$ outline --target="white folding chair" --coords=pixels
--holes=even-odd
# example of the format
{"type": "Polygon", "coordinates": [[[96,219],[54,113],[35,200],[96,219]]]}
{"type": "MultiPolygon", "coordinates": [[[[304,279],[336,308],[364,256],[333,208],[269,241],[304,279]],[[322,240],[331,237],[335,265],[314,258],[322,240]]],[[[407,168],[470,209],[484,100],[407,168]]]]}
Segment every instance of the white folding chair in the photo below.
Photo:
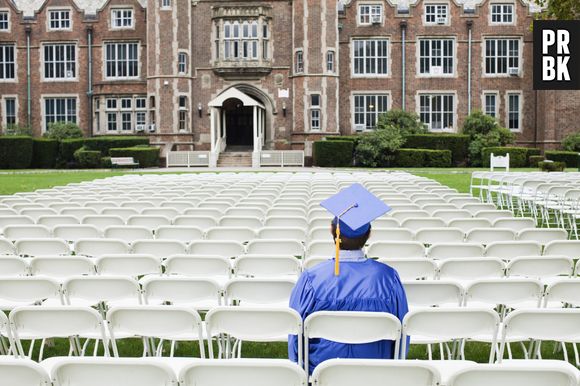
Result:
{"type": "MultiPolygon", "coordinates": [[[[439,343],[441,360],[446,356],[443,347],[443,343],[459,340],[459,358],[465,359],[464,349],[466,340],[479,336],[487,336],[492,337],[492,341],[489,358],[489,363],[493,363],[500,320],[498,314],[493,310],[482,308],[470,308],[455,307],[451,308],[431,308],[412,310],[403,318],[402,351],[402,355],[406,356],[407,344],[407,338],[411,336],[411,343],[427,343],[429,360],[432,360],[431,344],[439,343]]],[[[447,357],[451,359],[451,352],[447,347],[447,357]]]]}
{"type": "Polygon", "coordinates": [[[161,226],[155,230],[155,235],[156,239],[161,240],[176,240],[188,244],[194,241],[203,239],[204,234],[203,230],[199,228],[192,226],[184,226],[172,225],[170,226],[161,226]]]}
{"type": "Polygon", "coordinates": [[[508,228],[475,228],[467,232],[466,238],[466,242],[475,243],[479,243],[484,245],[496,241],[511,241],[515,240],[516,236],[515,232],[508,228]]]}
{"type": "Polygon", "coordinates": [[[71,276],[64,281],[62,287],[63,295],[65,304],[70,305],[97,307],[104,318],[109,307],[115,305],[136,305],[141,304],[141,290],[137,281],[133,278],[126,276],[119,276],[100,275],[96,276],[71,276]]]}
{"type": "MultiPolygon", "coordinates": [[[[414,258],[425,257],[425,248],[422,243],[414,241],[408,242],[376,242],[368,246],[367,253],[368,257],[377,258],[402,258],[409,257],[414,258]]],[[[334,256],[332,254],[328,256],[334,256]]]]}
{"type": "Polygon", "coordinates": [[[103,230],[110,226],[120,226],[125,225],[126,221],[123,217],[116,215],[94,215],[90,216],[85,216],[80,223],[88,225],[92,225],[96,227],[101,230],[103,230]]]}
{"type": "Polygon", "coordinates": [[[165,273],[169,275],[179,275],[188,277],[203,278],[211,279],[217,281],[222,287],[231,277],[232,270],[229,258],[221,256],[209,255],[196,256],[198,255],[176,255],[168,258],[165,262],[165,273]]]}
{"type": "MultiPolygon", "coordinates": [[[[402,228],[400,229],[391,228],[393,229],[383,228],[373,228],[370,233],[368,243],[383,241],[413,241],[415,237],[415,233],[411,230],[402,228]]],[[[326,240],[332,237],[330,233],[328,228],[324,229],[326,236],[326,240]]]]}
{"type": "Polygon", "coordinates": [[[437,277],[437,266],[434,261],[424,258],[386,258],[384,259],[379,259],[378,261],[387,265],[396,270],[402,280],[434,279],[437,277]]]}
{"type": "Polygon", "coordinates": [[[244,278],[233,278],[225,285],[224,292],[225,301],[227,305],[254,306],[280,306],[285,307],[288,305],[291,293],[296,283],[295,279],[269,278],[252,279],[244,278]]]}
{"type": "Polygon", "coordinates": [[[95,264],[98,275],[116,275],[136,277],[149,274],[162,274],[162,266],[159,258],[151,255],[143,254],[104,254],[96,259],[96,263],[95,264]]]}
{"type": "Polygon", "coordinates": [[[241,341],[266,342],[284,342],[288,340],[288,335],[296,335],[298,339],[298,363],[302,365],[302,318],[296,311],[290,308],[270,307],[251,307],[224,306],[214,308],[208,312],[205,319],[206,325],[210,358],[215,358],[211,338],[225,333],[225,337],[218,339],[218,358],[241,358],[241,341]]]}
{"type": "Polygon", "coordinates": [[[522,256],[511,259],[507,265],[506,276],[513,277],[522,277],[533,278],[539,280],[545,284],[550,284],[552,281],[572,276],[574,271],[574,263],[571,258],[564,256],[522,256]]]}
{"type": "Polygon", "coordinates": [[[264,226],[261,219],[256,217],[246,216],[223,216],[219,221],[219,226],[229,228],[247,228],[256,231],[264,226]]]}
{"type": "Polygon", "coordinates": [[[30,267],[30,273],[35,276],[44,276],[53,278],[59,280],[66,278],[72,275],[95,275],[95,269],[94,262],[89,258],[82,256],[41,256],[32,258],[29,263],[30,267]]]}
{"type": "Polygon", "coordinates": [[[299,241],[287,239],[279,239],[261,240],[257,239],[249,242],[247,246],[247,254],[274,255],[278,255],[282,251],[287,254],[300,257],[304,256],[304,246],[299,241]]]}
{"type": "Polygon", "coordinates": [[[260,219],[265,216],[265,212],[263,208],[258,206],[254,207],[250,206],[246,206],[242,207],[235,207],[227,209],[224,214],[226,216],[232,216],[255,217],[260,219]]]}
{"type": "Polygon", "coordinates": [[[494,204],[488,203],[467,203],[460,206],[461,209],[469,211],[474,217],[476,213],[477,213],[481,211],[488,210],[496,210],[496,208],[494,204]]]}
{"type": "Polygon", "coordinates": [[[244,255],[235,259],[233,268],[235,277],[256,277],[260,278],[271,277],[297,277],[301,271],[300,260],[291,255],[244,255]]]}
{"type": "Polygon", "coordinates": [[[19,254],[23,256],[36,256],[59,255],[69,255],[71,252],[69,246],[64,240],[51,238],[52,239],[20,239],[16,241],[15,246],[19,254]]]}
{"type": "Polygon", "coordinates": [[[531,241],[507,241],[505,242],[499,241],[497,242],[490,243],[486,246],[485,253],[486,256],[497,257],[507,261],[519,256],[532,256],[541,254],[541,247],[540,243],[531,241]]]}
{"type": "MultiPolygon", "coordinates": [[[[7,316],[4,312],[0,312],[0,363],[4,357],[11,354],[11,352],[13,345],[12,334],[9,321],[7,316]]],[[[0,385],[5,386],[1,384],[4,377],[0,381],[0,385]]],[[[0,369],[2,369],[1,364],[0,369]]],[[[9,384],[5,385],[8,386],[9,384]]]]}
{"type": "Polygon", "coordinates": [[[13,277],[26,276],[29,272],[29,267],[28,262],[24,259],[18,256],[0,255],[0,278],[7,277],[13,277]]]}
{"type": "Polygon", "coordinates": [[[42,216],[55,215],[59,214],[54,209],[46,208],[32,208],[28,209],[23,209],[18,212],[22,216],[26,216],[33,219],[35,221],[36,221],[42,216]]]}
{"type": "MultiPolygon", "coordinates": [[[[372,222],[372,227],[373,229],[384,228],[396,228],[400,227],[400,223],[397,219],[385,217],[381,217],[372,222]]],[[[325,225],[325,226],[329,227],[330,225],[330,221],[327,221],[325,225]]]]}
{"type": "Polygon", "coordinates": [[[544,299],[544,307],[557,307],[561,308],[572,307],[580,307],[580,278],[575,278],[571,279],[568,278],[555,280],[546,288],[544,299]]]}
{"type": "Polygon", "coordinates": [[[424,244],[447,243],[459,243],[463,242],[465,237],[464,233],[460,228],[439,227],[435,228],[424,228],[420,229],[416,232],[414,240],[420,242],[424,244]]]}
{"type": "Polygon", "coordinates": [[[80,224],[80,220],[73,216],[68,216],[55,215],[51,216],[42,216],[37,219],[37,224],[46,226],[50,229],[54,229],[55,226],[60,225],[71,225],[80,224]]]}
{"type": "Polygon", "coordinates": [[[45,277],[16,277],[12,278],[2,278],[0,281],[0,310],[10,310],[19,306],[48,303],[46,304],[62,304],[60,285],[56,280],[45,277]]]}
{"type": "Polygon", "coordinates": [[[3,238],[0,238],[0,255],[12,255],[16,254],[16,249],[13,243],[3,238]]]}
{"type": "Polygon", "coordinates": [[[121,380],[125,386],[165,386],[178,384],[175,372],[169,365],[153,358],[132,358],[78,357],[63,358],[58,357],[47,359],[41,363],[42,366],[50,369],[55,386],[93,386],[97,383],[108,385],[113,385],[121,380]]]}
{"type": "Polygon", "coordinates": [[[580,240],[560,240],[547,243],[544,250],[544,255],[563,255],[571,258],[576,259],[580,258],[580,240]]]}
{"type": "Polygon", "coordinates": [[[243,243],[249,242],[257,237],[257,233],[254,229],[247,227],[234,227],[218,226],[220,227],[211,228],[207,230],[206,235],[206,240],[229,240],[238,242],[243,243]]]}
{"type": "Polygon", "coordinates": [[[509,309],[522,308],[539,308],[541,304],[544,288],[541,282],[532,279],[510,278],[508,279],[485,279],[475,280],[466,287],[464,299],[466,307],[486,307],[497,308],[502,320],[509,309]]]}
{"type": "Polygon", "coordinates": [[[348,386],[358,384],[369,386],[382,386],[387,385],[410,386],[424,385],[425,386],[437,386],[441,384],[441,375],[437,369],[432,363],[425,361],[384,360],[378,359],[330,359],[323,362],[316,367],[312,375],[312,384],[319,386],[348,386]]]}
{"type": "Polygon", "coordinates": [[[138,240],[142,240],[153,239],[153,234],[151,230],[146,227],[140,226],[123,225],[119,226],[110,226],[105,229],[103,234],[104,238],[116,239],[121,240],[129,244],[130,244],[138,240]]]}
{"type": "Polygon", "coordinates": [[[458,258],[467,257],[471,258],[476,257],[484,257],[484,248],[481,244],[473,243],[439,243],[433,245],[427,249],[427,257],[434,259],[441,260],[452,258],[458,258]]]}
{"type": "Polygon", "coordinates": [[[200,315],[191,308],[172,305],[142,305],[135,306],[112,307],[107,314],[112,349],[115,357],[119,357],[117,343],[118,339],[130,337],[139,337],[143,338],[144,356],[163,356],[163,343],[166,339],[171,342],[170,354],[173,358],[176,341],[197,341],[199,345],[200,357],[205,359],[205,350],[203,341],[202,322],[200,315]],[[159,342],[147,338],[160,338],[159,342]]]}
{"type": "Polygon", "coordinates": [[[86,216],[91,216],[96,215],[98,214],[97,210],[89,207],[80,207],[78,208],[65,208],[60,210],[59,214],[62,215],[69,216],[73,216],[80,220],[81,220],[86,216]]]}
{"type": "Polygon", "coordinates": [[[322,257],[326,259],[330,258],[330,257],[334,256],[335,252],[335,244],[331,239],[326,241],[316,240],[309,243],[306,249],[306,253],[307,259],[314,257],[322,257]]]}
{"type": "Polygon", "coordinates": [[[463,303],[464,289],[458,282],[449,280],[403,280],[403,286],[404,286],[408,304],[410,309],[432,307],[460,307],[463,303]]]}
{"type": "Polygon", "coordinates": [[[447,225],[443,219],[435,217],[431,218],[420,218],[410,217],[401,221],[401,227],[408,229],[414,232],[417,232],[422,229],[429,228],[437,228],[446,227],[447,225]]]}
{"type": "Polygon", "coordinates": [[[246,252],[244,246],[239,242],[224,240],[202,240],[198,241],[195,241],[190,244],[187,249],[187,253],[194,255],[222,256],[228,258],[237,257],[242,255],[246,252]]]}
{"type": "Polygon", "coordinates": [[[260,239],[284,239],[282,238],[293,239],[299,241],[304,241],[306,238],[306,234],[305,229],[296,227],[268,227],[259,229],[257,237],[260,239]]]}
{"type": "Polygon", "coordinates": [[[143,299],[145,304],[154,305],[170,304],[191,307],[199,311],[211,309],[222,304],[221,297],[222,290],[217,281],[211,279],[174,276],[145,276],[141,281],[143,289],[143,299]]]}
{"type": "Polygon", "coordinates": [[[264,227],[299,227],[303,229],[308,229],[309,224],[305,217],[295,216],[274,216],[270,217],[266,217],[264,223],[264,227]]]}
{"type": "MultiPolygon", "coordinates": [[[[552,228],[548,229],[536,228],[526,229],[520,230],[517,234],[517,240],[526,241],[536,241],[543,245],[544,245],[552,241],[561,240],[568,240],[568,232],[563,229],[552,228]]],[[[580,251],[578,255],[580,256],[580,251]]]]}
{"type": "MultiPolygon", "coordinates": [[[[125,207],[125,208],[114,207],[112,208],[106,208],[101,210],[101,215],[103,215],[116,216],[122,218],[125,223],[127,223],[127,220],[131,217],[137,215],[139,215],[139,211],[133,208],[129,208],[125,207]]],[[[121,224],[108,224],[111,225],[123,225],[121,224]]]]}
{"type": "Polygon", "coordinates": [[[109,254],[127,254],[130,252],[130,248],[128,244],[122,240],[110,239],[78,239],[74,248],[77,255],[84,255],[90,257],[98,257],[109,254]]]}
{"type": "Polygon", "coordinates": [[[199,208],[194,208],[188,209],[183,212],[183,215],[189,217],[189,216],[198,217],[200,216],[205,217],[210,217],[217,221],[218,220],[223,216],[224,216],[224,211],[214,208],[205,208],[197,207],[199,208]]]}
{"type": "Polygon", "coordinates": [[[176,209],[168,207],[153,207],[151,208],[145,208],[141,211],[141,215],[145,215],[162,216],[167,218],[172,219],[179,215],[180,215],[180,211],[176,209]]]}
{"type": "MultiPolygon", "coordinates": [[[[466,219],[472,219],[472,213],[466,210],[458,209],[454,207],[456,209],[440,209],[431,213],[434,218],[439,218],[443,220],[447,223],[453,220],[466,219]]],[[[453,204],[448,204],[451,205],[453,204]]]]}
{"type": "Polygon", "coordinates": [[[305,271],[319,264],[329,260],[329,257],[315,256],[313,257],[309,257],[302,261],[302,271],[305,271]]]}
{"type": "Polygon", "coordinates": [[[323,339],[348,344],[360,344],[376,342],[384,340],[388,340],[393,341],[393,358],[398,360],[400,349],[401,327],[401,321],[394,315],[384,312],[338,311],[318,311],[308,315],[304,322],[304,366],[307,376],[311,367],[309,361],[310,339],[323,339]]]}
{"type": "Polygon", "coordinates": [[[161,226],[166,226],[171,224],[171,218],[159,215],[136,215],[130,216],[127,220],[127,225],[140,226],[145,227],[153,232],[156,229],[161,226]]]}
{"type": "Polygon", "coordinates": [[[524,229],[533,228],[537,225],[533,218],[498,218],[492,222],[494,228],[508,228],[513,230],[516,232],[520,231],[524,229]]]}
{"type": "Polygon", "coordinates": [[[84,356],[86,349],[86,344],[82,346],[77,338],[98,339],[103,342],[105,356],[109,356],[108,340],[105,330],[105,325],[101,316],[97,311],[89,307],[61,306],[21,306],[11,311],[9,316],[17,357],[30,357],[34,346],[33,341],[30,345],[29,354],[25,353],[22,344],[22,340],[31,340],[42,339],[39,355],[39,360],[43,359],[44,341],[48,338],[69,338],[70,346],[68,355],[84,356]]]}
{"type": "Polygon", "coordinates": [[[52,236],[50,229],[48,227],[41,225],[12,225],[4,227],[3,232],[5,238],[9,240],[14,241],[21,239],[32,238],[38,239],[47,238],[51,238],[52,236]]]}
{"type": "Polygon", "coordinates": [[[132,252],[136,254],[148,254],[156,257],[160,259],[163,259],[173,255],[185,254],[187,247],[185,243],[175,240],[160,240],[138,240],[133,243],[132,248],[132,252]]]}
{"type": "Polygon", "coordinates": [[[457,219],[449,220],[448,225],[450,227],[457,228],[461,229],[464,233],[467,233],[473,229],[478,228],[490,228],[492,225],[490,221],[484,218],[461,218],[457,219]]]}
{"type": "Polygon", "coordinates": [[[7,226],[14,225],[31,225],[35,224],[35,219],[31,217],[20,215],[0,215],[0,230],[7,226]]]}
{"type": "Polygon", "coordinates": [[[405,220],[411,218],[425,218],[423,219],[431,218],[431,215],[427,212],[423,210],[393,210],[393,211],[389,213],[391,218],[395,219],[401,223],[405,220]]]}
{"type": "Polygon", "coordinates": [[[178,216],[173,219],[173,225],[180,226],[192,226],[204,230],[217,226],[217,221],[214,217],[208,216],[182,215],[184,216],[178,216]]]}
{"type": "Polygon", "coordinates": [[[451,258],[440,261],[438,275],[439,279],[454,280],[466,285],[470,282],[477,279],[494,278],[499,278],[504,277],[505,264],[501,259],[493,257],[477,257],[475,258],[451,258]]]}
{"type": "Polygon", "coordinates": [[[72,225],[68,225],[58,225],[53,228],[53,233],[54,237],[59,238],[65,240],[70,243],[74,243],[80,239],[93,238],[102,238],[102,232],[97,227],[93,225],[83,224],[74,224],[72,225]]]}
{"type": "Polygon", "coordinates": [[[485,210],[479,211],[474,214],[474,218],[484,218],[490,220],[493,224],[493,221],[500,219],[507,218],[513,218],[513,214],[511,211],[507,210],[500,210],[494,209],[496,210],[485,210]]]}
{"type": "Polygon", "coordinates": [[[286,360],[270,359],[247,359],[231,359],[227,361],[214,361],[192,362],[183,367],[179,374],[179,384],[185,386],[237,386],[242,385],[265,386],[275,385],[280,386],[303,386],[307,384],[306,376],[303,370],[296,364],[286,360]]]}

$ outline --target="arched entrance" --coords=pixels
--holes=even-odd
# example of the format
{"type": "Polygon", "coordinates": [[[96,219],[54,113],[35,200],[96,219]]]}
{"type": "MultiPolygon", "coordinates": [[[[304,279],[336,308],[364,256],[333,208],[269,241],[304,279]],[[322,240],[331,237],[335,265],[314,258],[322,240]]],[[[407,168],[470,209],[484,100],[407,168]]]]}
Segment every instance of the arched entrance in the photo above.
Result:
{"type": "Polygon", "coordinates": [[[210,109],[210,130],[211,152],[210,165],[215,166],[220,153],[225,150],[244,151],[252,152],[252,165],[259,165],[260,153],[265,141],[265,128],[266,110],[263,104],[258,99],[243,92],[235,87],[231,87],[211,101],[208,105],[210,109]]]}

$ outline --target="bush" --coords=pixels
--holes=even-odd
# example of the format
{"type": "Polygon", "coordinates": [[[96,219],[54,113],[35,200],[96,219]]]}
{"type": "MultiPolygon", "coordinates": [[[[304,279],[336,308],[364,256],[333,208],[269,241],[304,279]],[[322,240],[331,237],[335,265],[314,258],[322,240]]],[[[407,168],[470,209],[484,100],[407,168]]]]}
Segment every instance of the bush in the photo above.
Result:
{"type": "Polygon", "coordinates": [[[529,166],[532,167],[536,168],[539,167],[539,163],[544,161],[545,159],[545,157],[540,155],[538,156],[530,156],[529,159],[529,166]]]}
{"type": "Polygon", "coordinates": [[[566,151],[571,151],[580,152],[580,132],[576,132],[568,135],[562,140],[562,149],[566,151]]]}
{"type": "Polygon", "coordinates": [[[141,168],[154,167],[159,167],[159,157],[160,149],[156,147],[131,147],[129,148],[114,148],[110,149],[109,153],[111,157],[132,157],[138,163],[141,168]]]}
{"type": "Polygon", "coordinates": [[[480,166],[484,164],[484,160],[482,152],[484,148],[505,146],[514,142],[515,136],[511,131],[500,126],[495,119],[484,114],[479,111],[475,111],[466,118],[463,128],[463,133],[469,136],[470,143],[468,147],[469,157],[469,163],[473,166],[480,166]]]}
{"type": "Polygon", "coordinates": [[[101,160],[101,167],[104,168],[109,168],[109,169],[113,167],[111,160],[111,157],[102,157],[101,160]]]}
{"type": "Polygon", "coordinates": [[[394,109],[384,113],[381,117],[384,125],[393,126],[398,129],[403,137],[406,137],[410,135],[421,134],[428,132],[416,113],[394,109]]]}
{"type": "Polygon", "coordinates": [[[509,152],[510,158],[510,167],[516,168],[521,167],[525,167],[527,164],[527,148],[519,147],[487,147],[482,150],[483,164],[484,167],[490,167],[490,156],[492,152],[496,156],[504,156],[509,152]]]}
{"type": "Polygon", "coordinates": [[[74,157],[78,166],[81,168],[91,169],[95,168],[99,168],[101,164],[101,155],[99,151],[86,150],[84,147],[79,149],[74,153],[74,157]]]}
{"type": "Polygon", "coordinates": [[[465,119],[463,127],[463,134],[473,137],[477,134],[481,134],[485,135],[495,130],[499,125],[496,119],[485,114],[480,111],[474,111],[465,119]]]}
{"type": "Polygon", "coordinates": [[[36,168],[47,169],[51,169],[55,167],[59,151],[59,143],[57,140],[44,138],[33,138],[33,150],[32,167],[36,168]]]}
{"type": "Polygon", "coordinates": [[[341,140],[337,141],[333,140],[327,140],[323,141],[315,141],[313,144],[313,162],[315,166],[328,167],[343,167],[352,166],[353,158],[353,151],[354,145],[352,141],[345,141],[341,140]]]}
{"type": "Polygon", "coordinates": [[[537,148],[527,148],[527,156],[528,158],[532,156],[540,156],[541,154],[541,149],[537,148]]]}
{"type": "Polygon", "coordinates": [[[395,165],[399,167],[451,167],[452,163],[452,155],[450,150],[415,149],[401,149],[397,151],[396,156],[395,165]]]}
{"type": "Polygon", "coordinates": [[[399,130],[393,126],[385,125],[381,116],[377,128],[374,132],[361,136],[355,151],[355,161],[358,166],[367,167],[387,167],[391,165],[395,157],[395,152],[400,148],[404,141],[399,130]]]}
{"type": "Polygon", "coordinates": [[[453,164],[457,166],[465,165],[467,162],[469,140],[469,136],[465,135],[451,134],[421,134],[417,135],[411,135],[407,137],[403,148],[420,149],[447,150],[451,150],[453,164]]]}
{"type": "Polygon", "coordinates": [[[111,148],[131,148],[140,145],[145,145],[149,146],[149,138],[142,136],[104,136],[98,137],[87,138],[84,143],[85,148],[88,150],[100,151],[103,156],[107,156],[111,148]]]}
{"type": "Polygon", "coordinates": [[[545,156],[547,160],[551,160],[557,162],[561,162],[565,163],[567,168],[578,168],[579,156],[578,152],[558,151],[546,151],[545,156]]]}
{"type": "Polygon", "coordinates": [[[76,161],[74,155],[77,150],[83,147],[84,139],[65,139],[60,141],[59,148],[59,153],[57,159],[57,167],[66,167],[70,168],[76,166],[76,161]]]}
{"type": "Polygon", "coordinates": [[[556,171],[561,172],[559,171],[564,171],[566,164],[562,162],[544,161],[546,162],[539,162],[539,166],[541,170],[541,171],[552,172],[556,171]]]}
{"type": "Polygon", "coordinates": [[[33,133],[31,128],[26,126],[22,126],[15,124],[11,124],[6,127],[5,131],[5,135],[26,136],[32,136],[33,133]]]}
{"type": "Polygon", "coordinates": [[[70,122],[55,122],[49,124],[48,129],[44,134],[45,138],[60,140],[77,138],[82,138],[83,134],[82,130],[74,123],[70,122]]]}
{"type": "Polygon", "coordinates": [[[23,169],[31,167],[33,149],[33,141],[31,137],[27,136],[2,136],[0,139],[0,169],[23,169]]]}

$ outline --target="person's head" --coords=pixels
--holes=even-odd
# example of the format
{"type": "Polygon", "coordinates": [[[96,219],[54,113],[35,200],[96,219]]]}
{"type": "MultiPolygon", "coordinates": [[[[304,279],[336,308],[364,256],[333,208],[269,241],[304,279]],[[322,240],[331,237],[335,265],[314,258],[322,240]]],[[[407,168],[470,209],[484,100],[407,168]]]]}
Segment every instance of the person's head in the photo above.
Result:
{"type": "MultiPolygon", "coordinates": [[[[353,237],[347,237],[342,231],[345,227],[341,224],[341,232],[340,239],[341,237],[340,250],[355,250],[362,249],[370,237],[371,229],[370,224],[365,233],[359,236],[353,237]]],[[[331,233],[334,241],[336,242],[336,222],[332,220],[331,225],[331,233]]]]}

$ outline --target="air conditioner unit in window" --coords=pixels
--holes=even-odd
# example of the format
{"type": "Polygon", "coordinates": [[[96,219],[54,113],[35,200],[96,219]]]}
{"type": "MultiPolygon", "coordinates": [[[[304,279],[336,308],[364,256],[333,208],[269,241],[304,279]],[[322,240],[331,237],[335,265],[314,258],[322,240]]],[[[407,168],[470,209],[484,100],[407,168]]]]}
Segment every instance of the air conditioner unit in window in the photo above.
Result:
{"type": "Polygon", "coordinates": [[[437,17],[436,22],[438,25],[442,25],[446,24],[447,20],[447,18],[445,17],[437,17]]]}
{"type": "Polygon", "coordinates": [[[136,125],[135,130],[137,132],[141,132],[145,131],[146,125],[136,125]]]}
{"type": "Polygon", "coordinates": [[[73,71],[68,70],[70,71],[66,71],[66,78],[74,78],[74,74],[73,71]]]}
{"type": "Polygon", "coordinates": [[[519,76],[519,69],[517,68],[508,68],[508,74],[511,76],[519,76]]]}
{"type": "Polygon", "coordinates": [[[360,132],[364,131],[365,127],[365,125],[359,124],[357,125],[355,125],[355,130],[356,132],[360,132]]]}
{"type": "Polygon", "coordinates": [[[443,73],[443,67],[441,66],[431,66],[430,70],[430,74],[433,75],[442,75],[443,73]]]}
{"type": "Polygon", "coordinates": [[[150,124],[149,127],[149,132],[155,132],[156,130],[156,125],[154,124],[150,124]]]}
{"type": "Polygon", "coordinates": [[[379,15],[373,15],[371,18],[371,23],[374,24],[381,24],[381,16],[379,15]]]}

